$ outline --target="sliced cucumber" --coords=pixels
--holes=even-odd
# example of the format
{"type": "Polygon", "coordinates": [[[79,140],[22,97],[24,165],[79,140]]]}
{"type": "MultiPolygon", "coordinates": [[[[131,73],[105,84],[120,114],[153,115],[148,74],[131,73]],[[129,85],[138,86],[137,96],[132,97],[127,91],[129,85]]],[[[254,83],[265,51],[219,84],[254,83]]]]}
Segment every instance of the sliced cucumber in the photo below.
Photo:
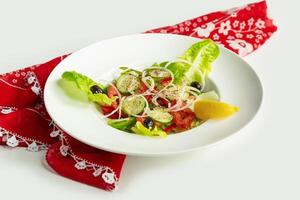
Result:
{"type": "Polygon", "coordinates": [[[182,94],[181,93],[182,88],[179,86],[173,86],[175,87],[171,87],[167,89],[164,91],[163,92],[163,93],[169,100],[173,100],[176,99],[177,101],[180,95],[183,95],[181,96],[181,100],[186,100],[188,98],[189,94],[186,92],[185,92],[182,94]]]}
{"type": "Polygon", "coordinates": [[[148,112],[150,113],[148,113],[151,118],[159,122],[164,123],[168,123],[172,121],[173,117],[172,115],[165,110],[163,109],[156,109],[154,110],[148,112]]]}
{"type": "Polygon", "coordinates": [[[166,70],[162,69],[157,69],[159,68],[151,69],[150,67],[150,70],[148,72],[151,77],[156,78],[165,78],[171,76],[170,72],[166,70]]]}
{"type": "Polygon", "coordinates": [[[144,109],[146,104],[145,99],[141,96],[130,96],[125,99],[122,104],[122,111],[129,115],[136,115],[142,113],[144,109]]]}
{"type": "Polygon", "coordinates": [[[137,77],[131,74],[122,74],[117,80],[117,85],[116,83],[117,88],[121,93],[125,94],[130,93],[138,89],[139,85],[139,81],[137,77]]]}

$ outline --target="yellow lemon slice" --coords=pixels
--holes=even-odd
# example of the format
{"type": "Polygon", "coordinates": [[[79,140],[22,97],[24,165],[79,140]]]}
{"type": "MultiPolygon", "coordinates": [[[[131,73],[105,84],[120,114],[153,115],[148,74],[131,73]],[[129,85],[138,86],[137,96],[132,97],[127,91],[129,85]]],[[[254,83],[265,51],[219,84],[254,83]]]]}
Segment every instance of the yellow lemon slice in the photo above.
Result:
{"type": "Polygon", "coordinates": [[[200,99],[194,103],[194,111],[197,117],[198,118],[203,120],[214,119],[220,119],[228,117],[232,115],[238,111],[239,109],[238,107],[222,102],[217,101],[208,99],[200,99]]]}

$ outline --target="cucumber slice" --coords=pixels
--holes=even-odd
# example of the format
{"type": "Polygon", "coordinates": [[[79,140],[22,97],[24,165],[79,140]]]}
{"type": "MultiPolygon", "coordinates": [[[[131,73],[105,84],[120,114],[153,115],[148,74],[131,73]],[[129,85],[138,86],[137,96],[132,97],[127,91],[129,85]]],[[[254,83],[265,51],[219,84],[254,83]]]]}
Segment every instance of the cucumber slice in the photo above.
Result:
{"type": "Polygon", "coordinates": [[[150,113],[148,113],[151,118],[159,122],[164,123],[168,123],[172,121],[173,117],[172,115],[165,110],[163,109],[156,109],[154,110],[148,112],[150,113]]]}
{"type": "Polygon", "coordinates": [[[130,96],[125,99],[122,104],[122,111],[129,115],[136,115],[142,113],[144,109],[146,104],[145,99],[141,96],[130,96]]]}
{"type": "MultiPolygon", "coordinates": [[[[173,86],[175,87],[171,87],[163,91],[163,94],[170,100],[174,100],[174,99],[178,100],[179,96],[180,96],[182,91],[182,87],[178,86],[173,86]]],[[[188,98],[189,94],[186,92],[184,92],[181,97],[182,100],[186,100],[188,98]]]]}
{"type": "Polygon", "coordinates": [[[149,72],[148,72],[151,77],[158,78],[164,78],[169,77],[171,76],[170,72],[166,71],[168,70],[161,69],[157,69],[158,68],[154,69],[150,69],[149,72]]]}
{"type": "Polygon", "coordinates": [[[126,94],[135,91],[139,86],[139,81],[137,77],[131,74],[122,74],[117,80],[117,85],[116,83],[117,88],[121,93],[126,94]]]}

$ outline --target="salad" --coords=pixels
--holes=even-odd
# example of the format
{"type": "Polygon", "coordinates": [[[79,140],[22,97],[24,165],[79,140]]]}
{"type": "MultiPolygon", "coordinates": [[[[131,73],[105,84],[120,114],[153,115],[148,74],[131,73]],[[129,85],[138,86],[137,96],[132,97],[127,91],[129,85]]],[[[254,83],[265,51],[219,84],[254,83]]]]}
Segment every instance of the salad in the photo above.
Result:
{"type": "Polygon", "coordinates": [[[125,67],[120,67],[120,73],[116,79],[106,84],[99,83],[84,75],[74,71],[65,71],[61,79],[75,83],[77,87],[87,96],[90,101],[95,103],[99,106],[104,118],[107,119],[107,124],[115,128],[123,131],[140,135],[164,137],[169,134],[181,132],[198,126],[205,121],[211,119],[219,119],[227,117],[238,111],[238,107],[219,101],[219,97],[215,91],[205,91],[205,83],[212,69],[212,64],[219,55],[220,51],[217,45],[211,40],[207,39],[194,44],[175,60],[156,63],[142,70],[125,67]]]}

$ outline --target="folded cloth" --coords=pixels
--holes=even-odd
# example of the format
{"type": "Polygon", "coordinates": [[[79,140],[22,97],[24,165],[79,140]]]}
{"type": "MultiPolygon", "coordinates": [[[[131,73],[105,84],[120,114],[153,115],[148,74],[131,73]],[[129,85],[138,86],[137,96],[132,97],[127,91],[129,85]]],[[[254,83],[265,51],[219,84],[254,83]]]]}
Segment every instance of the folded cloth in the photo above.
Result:
{"type": "MultiPolygon", "coordinates": [[[[65,55],[56,58],[43,64],[34,65],[23,69],[0,75],[0,144],[6,145],[12,147],[25,147],[30,151],[46,150],[45,160],[51,169],[58,174],[71,179],[106,190],[111,190],[115,189],[119,179],[122,166],[126,156],[97,149],[82,143],[70,136],[53,123],[45,108],[43,100],[43,89],[48,76],[58,63],[69,55],[65,55]]],[[[268,17],[266,12],[267,8],[265,0],[261,2],[250,4],[243,7],[230,9],[225,11],[215,12],[192,19],[172,26],[168,26],[144,32],[146,33],[166,33],[186,35],[201,38],[210,38],[229,49],[242,56],[249,54],[261,46],[277,29],[277,28],[268,17]]]]}

